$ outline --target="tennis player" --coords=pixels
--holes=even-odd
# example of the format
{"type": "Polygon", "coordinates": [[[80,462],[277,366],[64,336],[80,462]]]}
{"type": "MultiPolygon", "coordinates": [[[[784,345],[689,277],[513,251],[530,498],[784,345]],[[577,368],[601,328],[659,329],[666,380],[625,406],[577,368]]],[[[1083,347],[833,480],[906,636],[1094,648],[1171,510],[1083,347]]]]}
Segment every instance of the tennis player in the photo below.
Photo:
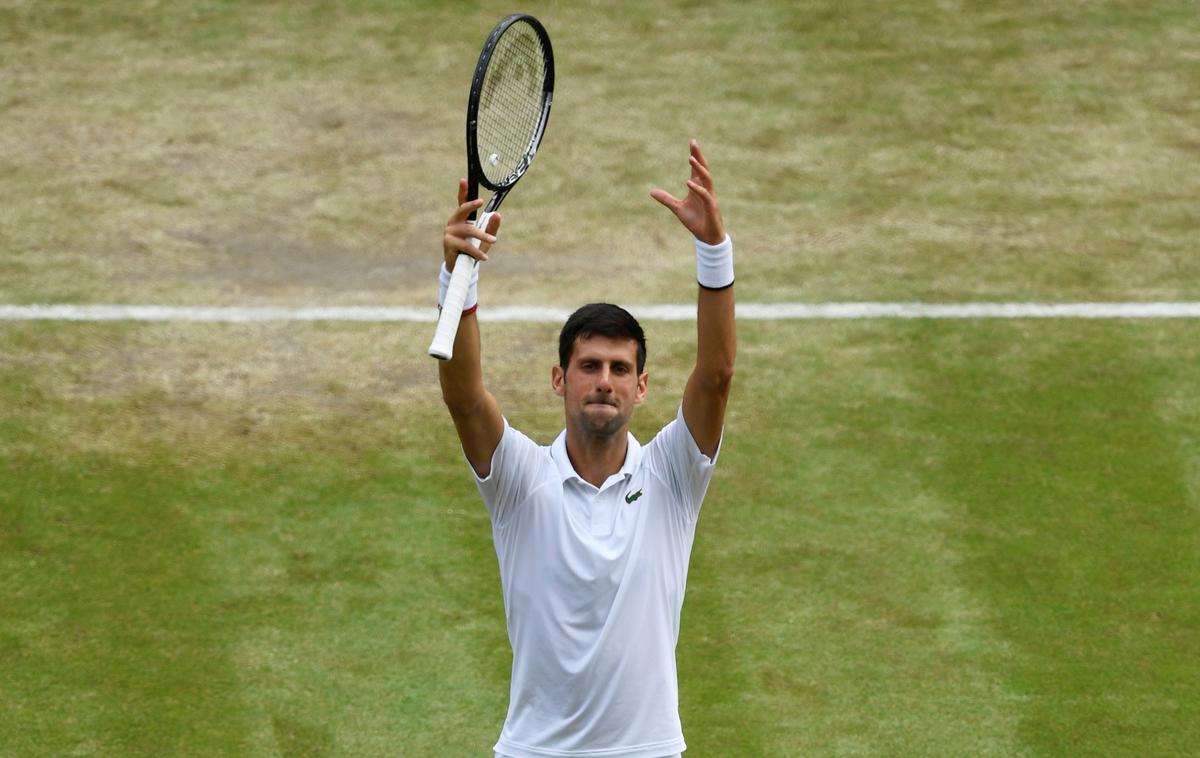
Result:
{"type": "MultiPolygon", "coordinates": [[[[707,162],[694,139],[690,144],[691,174],[683,200],[657,188],[650,195],[672,212],[695,239],[698,281],[697,356],[676,417],[643,447],[628,431],[634,409],[647,397],[646,348],[642,327],[627,311],[610,304],[584,305],[567,320],[559,339],[559,363],[551,368],[551,388],[564,401],[565,428],[550,446],[540,446],[508,424],[482,378],[476,284],[472,285],[451,360],[439,362],[441,389],[492,524],[513,659],[509,709],[494,755],[503,758],[664,758],[686,750],[679,714],[675,651],[694,530],[720,445],[735,356],[732,244],[724,228],[707,162]]],[[[483,201],[466,202],[465,179],[459,187],[459,206],[445,228],[443,286],[460,250],[486,261],[500,224],[495,216],[487,230],[474,229],[466,219],[483,201]]]]}

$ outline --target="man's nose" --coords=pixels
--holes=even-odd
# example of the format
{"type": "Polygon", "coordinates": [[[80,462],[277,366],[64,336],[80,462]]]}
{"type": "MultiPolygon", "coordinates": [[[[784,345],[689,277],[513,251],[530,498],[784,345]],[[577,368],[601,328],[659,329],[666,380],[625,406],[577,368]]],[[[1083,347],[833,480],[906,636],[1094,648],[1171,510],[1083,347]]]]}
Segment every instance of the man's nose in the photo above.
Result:
{"type": "Polygon", "coordinates": [[[598,374],[598,383],[597,388],[602,391],[608,392],[612,392],[611,371],[608,367],[603,367],[598,374]]]}

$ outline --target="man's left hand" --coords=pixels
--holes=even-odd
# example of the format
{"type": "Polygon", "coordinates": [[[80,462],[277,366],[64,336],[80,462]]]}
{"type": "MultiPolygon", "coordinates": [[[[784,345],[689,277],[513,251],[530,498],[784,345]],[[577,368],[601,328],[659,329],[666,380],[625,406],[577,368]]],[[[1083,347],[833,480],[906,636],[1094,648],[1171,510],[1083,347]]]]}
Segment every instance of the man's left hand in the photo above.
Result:
{"type": "Polygon", "coordinates": [[[670,209],[695,238],[710,245],[720,244],[726,237],[709,168],[697,142],[694,138],[689,142],[691,175],[687,183],[688,193],[682,201],[661,189],[653,189],[650,194],[656,201],[670,209]]]}

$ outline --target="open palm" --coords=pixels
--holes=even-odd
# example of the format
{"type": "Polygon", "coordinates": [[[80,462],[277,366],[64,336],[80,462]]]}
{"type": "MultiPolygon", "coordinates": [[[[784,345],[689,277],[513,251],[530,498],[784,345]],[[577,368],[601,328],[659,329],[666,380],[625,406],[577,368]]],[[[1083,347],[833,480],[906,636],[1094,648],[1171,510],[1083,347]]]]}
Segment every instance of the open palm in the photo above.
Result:
{"type": "Polygon", "coordinates": [[[662,189],[651,190],[651,197],[672,211],[684,226],[698,239],[708,244],[718,244],[724,240],[725,233],[709,168],[696,140],[692,139],[689,144],[690,150],[689,162],[692,174],[686,184],[688,191],[686,197],[681,200],[662,189]]]}

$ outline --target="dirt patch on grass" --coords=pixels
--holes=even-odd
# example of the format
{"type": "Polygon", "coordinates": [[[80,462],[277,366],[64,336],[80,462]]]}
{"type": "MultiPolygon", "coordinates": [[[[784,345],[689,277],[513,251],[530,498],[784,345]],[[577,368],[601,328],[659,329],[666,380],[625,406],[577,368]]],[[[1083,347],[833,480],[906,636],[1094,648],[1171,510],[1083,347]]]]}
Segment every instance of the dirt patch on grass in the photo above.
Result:
{"type": "Polygon", "coordinates": [[[252,293],[266,293],[298,287],[328,290],[334,293],[357,292],[390,292],[419,277],[428,278],[437,265],[436,252],[430,257],[433,261],[398,256],[381,247],[370,249],[353,248],[262,233],[209,231],[186,229],[169,233],[172,237],[192,245],[206,260],[206,265],[196,272],[172,267],[148,274],[152,276],[187,277],[193,284],[226,285],[252,293]]]}

